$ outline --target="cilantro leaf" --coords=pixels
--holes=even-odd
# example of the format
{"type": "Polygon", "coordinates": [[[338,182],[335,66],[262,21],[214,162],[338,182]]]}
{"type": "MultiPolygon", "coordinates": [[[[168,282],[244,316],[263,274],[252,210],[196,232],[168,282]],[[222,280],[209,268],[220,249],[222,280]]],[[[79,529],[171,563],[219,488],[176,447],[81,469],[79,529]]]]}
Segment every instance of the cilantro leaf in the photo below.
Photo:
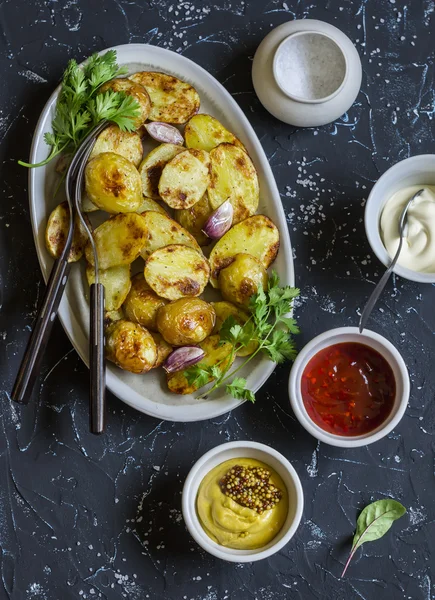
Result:
{"type": "Polygon", "coordinates": [[[211,381],[209,369],[208,365],[201,365],[201,363],[196,364],[183,371],[184,376],[186,377],[187,381],[190,386],[194,386],[198,388],[202,387],[211,381]]]}
{"type": "Polygon", "coordinates": [[[247,383],[245,378],[240,377],[235,377],[231,383],[226,385],[226,392],[236,399],[242,399],[251,401],[253,404],[255,401],[255,394],[250,390],[246,388],[247,383]]]}

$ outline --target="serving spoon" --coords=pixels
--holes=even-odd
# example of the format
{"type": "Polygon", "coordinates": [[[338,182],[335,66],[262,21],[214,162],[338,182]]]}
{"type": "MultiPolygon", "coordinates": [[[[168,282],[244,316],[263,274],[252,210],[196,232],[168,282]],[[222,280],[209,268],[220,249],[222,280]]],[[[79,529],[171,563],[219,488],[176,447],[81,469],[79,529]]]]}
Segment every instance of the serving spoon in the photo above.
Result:
{"type": "Polygon", "coordinates": [[[410,198],[404,207],[400,216],[399,225],[399,246],[388,268],[376,286],[369,298],[361,315],[359,323],[359,331],[361,334],[365,327],[369,317],[387,282],[390,276],[393,271],[401,252],[404,238],[407,226],[407,214],[410,207],[414,200],[423,193],[424,189],[420,189],[410,198]]]}

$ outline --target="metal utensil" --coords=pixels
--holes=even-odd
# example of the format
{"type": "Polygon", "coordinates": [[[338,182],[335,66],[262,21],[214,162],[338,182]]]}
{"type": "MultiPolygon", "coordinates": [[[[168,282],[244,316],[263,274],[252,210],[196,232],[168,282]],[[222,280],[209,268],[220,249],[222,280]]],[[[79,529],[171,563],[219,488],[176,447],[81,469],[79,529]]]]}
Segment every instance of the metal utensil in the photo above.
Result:
{"type": "Polygon", "coordinates": [[[89,344],[90,390],[90,431],[94,434],[102,434],[105,428],[106,414],[106,387],[105,383],[106,373],[104,334],[104,323],[105,289],[103,284],[99,282],[99,267],[98,254],[92,232],[82,214],[81,209],[82,188],[85,166],[94,145],[90,145],[84,154],[84,158],[80,165],[78,173],[74,196],[75,209],[88,236],[92,249],[94,261],[94,273],[95,281],[90,287],[90,321],[89,344]]]}
{"type": "Polygon", "coordinates": [[[100,132],[107,126],[107,122],[102,122],[93,129],[84,140],[74,156],[67,171],[65,182],[66,195],[70,211],[70,223],[69,230],[65,245],[61,255],[55,262],[52,268],[44,297],[38,312],[37,318],[25,351],[14,385],[11,395],[12,400],[21,404],[27,404],[29,400],[40,371],[43,353],[51,333],[52,327],[57,315],[58,309],[68,278],[70,267],[68,260],[73,238],[75,211],[71,198],[73,194],[73,185],[84,153],[89,145],[93,143],[100,132]]]}
{"type": "Polygon", "coordinates": [[[400,237],[399,241],[399,245],[395,255],[392,260],[388,268],[376,286],[369,298],[361,315],[359,323],[359,331],[361,334],[365,327],[369,317],[387,282],[396,264],[401,252],[403,244],[403,240],[407,224],[407,213],[412,203],[425,189],[420,189],[411,197],[404,207],[401,214],[399,222],[399,233],[400,237]]]}

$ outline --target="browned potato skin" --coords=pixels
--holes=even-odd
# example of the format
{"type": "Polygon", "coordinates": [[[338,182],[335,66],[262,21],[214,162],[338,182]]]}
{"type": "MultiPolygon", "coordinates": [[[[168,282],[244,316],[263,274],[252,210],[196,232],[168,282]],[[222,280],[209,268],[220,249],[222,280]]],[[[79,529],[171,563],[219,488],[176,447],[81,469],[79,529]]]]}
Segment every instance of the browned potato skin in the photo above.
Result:
{"type": "Polygon", "coordinates": [[[157,313],[157,326],[158,330],[167,342],[175,346],[180,346],[192,344],[196,344],[204,340],[212,331],[215,324],[216,316],[214,309],[211,304],[197,298],[183,298],[174,301],[159,309],[157,313]]]}
{"type": "MultiPolygon", "coordinates": [[[[223,323],[228,317],[232,316],[239,325],[244,325],[251,315],[242,308],[228,301],[211,302],[216,314],[216,322],[212,333],[214,334],[219,333],[223,323]]],[[[253,353],[258,347],[258,340],[252,339],[248,344],[237,352],[237,357],[246,357],[253,353]]]]}
{"type": "Polygon", "coordinates": [[[260,288],[266,289],[268,278],[266,270],[258,259],[248,254],[242,253],[235,255],[233,262],[228,266],[220,271],[218,280],[222,295],[225,300],[244,306],[248,306],[250,299],[253,294],[257,293],[260,288]]]}
{"type": "MultiPolygon", "coordinates": [[[[58,205],[51,213],[48,220],[45,235],[45,241],[47,249],[51,256],[56,259],[60,257],[63,251],[68,236],[70,220],[70,213],[67,201],[58,205]]],[[[72,243],[68,258],[68,262],[77,262],[82,257],[88,238],[85,230],[78,216],[76,216],[72,243]]],[[[83,216],[90,230],[92,231],[92,227],[86,215],[83,216]]]]}
{"type": "Polygon", "coordinates": [[[202,232],[202,229],[213,210],[210,204],[207,193],[206,193],[199,202],[198,202],[189,209],[176,210],[174,213],[175,220],[191,234],[196,240],[200,246],[207,246],[212,240],[202,232]]]}
{"type": "Polygon", "coordinates": [[[136,212],[142,204],[142,183],[139,173],[133,164],[122,156],[112,152],[104,152],[99,154],[86,165],[85,176],[86,191],[89,198],[98,208],[113,214],[124,212],[136,212]]]}
{"type": "Polygon", "coordinates": [[[122,369],[139,374],[147,372],[154,367],[157,359],[157,349],[156,344],[149,331],[137,323],[133,323],[124,319],[122,319],[110,324],[106,331],[106,355],[107,359],[113,362],[122,369]]]}
{"type": "Polygon", "coordinates": [[[99,89],[99,93],[103,93],[111,90],[124,93],[135,98],[139,102],[140,110],[139,114],[135,119],[135,126],[138,130],[145,122],[147,120],[151,110],[151,101],[147,90],[141,85],[126,78],[117,78],[119,79],[114,79],[106,83],[99,89]]]}
{"type": "Polygon", "coordinates": [[[149,286],[146,282],[142,273],[139,273],[132,278],[132,286],[124,302],[123,307],[126,316],[130,321],[135,322],[153,331],[157,331],[157,311],[168,303],[168,300],[159,297],[149,286]]]}
{"type": "Polygon", "coordinates": [[[141,138],[138,132],[134,132],[122,131],[117,125],[113,124],[102,131],[99,135],[90,155],[89,160],[91,160],[99,154],[103,152],[113,152],[122,156],[134,164],[137,169],[143,157],[143,148],[141,138]]]}
{"type": "Polygon", "coordinates": [[[151,334],[156,344],[157,350],[157,359],[155,364],[153,368],[157,368],[161,366],[165,362],[167,358],[173,351],[173,347],[165,341],[163,337],[159,333],[151,332],[151,334]]]}

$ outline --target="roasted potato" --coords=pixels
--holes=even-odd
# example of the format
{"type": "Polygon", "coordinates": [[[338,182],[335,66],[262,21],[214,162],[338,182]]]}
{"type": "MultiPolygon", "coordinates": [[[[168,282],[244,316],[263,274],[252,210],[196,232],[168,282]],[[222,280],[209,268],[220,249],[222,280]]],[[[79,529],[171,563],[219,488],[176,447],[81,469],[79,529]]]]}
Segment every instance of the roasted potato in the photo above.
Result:
{"type": "Polygon", "coordinates": [[[151,109],[151,102],[150,97],[146,89],[142,86],[128,78],[117,78],[119,79],[114,79],[106,83],[99,89],[99,93],[104,93],[110,90],[123,93],[136,99],[139,104],[139,114],[134,120],[136,129],[139,129],[149,117],[151,109]]]}
{"type": "MultiPolygon", "coordinates": [[[[93,233],[94,240],[96,245],[99,261],[99,268],[106,269],[118,265],[126,265],[130,264],[139,256],[140,252],[146,241],[148,233],[145,222],[142,216],[135,213],[125,213],[116,215],[110,218],[99,226],[93,233]]],[[[85,248],[86,259],[90,264],[94,264],[93,253],[89,241],[85,248]]]]}
{"type": "Polygon", "coordinates": [[[211,205],[214,210],[224,202],[229,199],[234,208],[233,225],[256,213],[259,201],[259,188],[258,177],[254,166],[248,155],[240,148],[232,144],[223,143],[210,151],[210,182],[208,190],[211,205]]]}
{"type": "Polygon", "coordinates": [[[112,214],[134,212],[139,208],[142,202],[142,189],[141,178],[135,166],[125,158],[112,152],[107,152],[99,154],[86,165],[85,172],[85,184],[86,192],[91,202],[103,210],[112,214]]]}
{"type": "Polygon", "coordinates": [[[151,110],[148,117],[150,121],[157,121],[178,124],[182,124],[199,111],[200,105],[200,99],[198,94],[192,86],[170,75],[159,72],[139,72],[130,76],[131,80],[144,87],[147,91],[151,99],[151,110]]]}
{"type": "MultiPolygon", "coordinates": [[[[199,344],[206,354],[199,364],[210,366],[214,365],[218,363],[224,370],[229,364],[231,353],[232,345],[228,342],[221,343],[219,335],[212,335],[199,344]]],[[[167,375],[167,381],[169,390],[174,393],[179,394],[192,394],[199,388],[195,383],[190,386],[182,370],[167,375]]]]}
{"type": "Polygon", "coordinates": [[[151,151],[144,159],[139,167],[139,172],[141,176],[142,184],[142,192],[144,196],[154,199],[159,199],[159,182],[163,169],[167,163],[171,160],[178,154],[186,150],[185,148],[174,144],[165,143],[158,146],[151,151]]]}
{"type": "Polygon", "coordinates": [[[140,206],[137,210],[136,212],[140,214],[146,211],[155,211],[165,215],[167,215],[167,213],[165,209],[157,202],[151,198],[143,197],[142,202],[140,206]]]}
{"type": "Polygon", "coordinates": [[[157,328],[160,333],[167,342],[175,346],[181,346],[185,345],[196,344],[202,341],[212,332],[216,319],[216,315],[212,305],[198,298],[182,298],[165,305],[157,311],[157,328]]]}
{"type": "Polygon", "coordinates": [[[149,286],[145,280],[142,273],[138,273],[131,279],[131,288],[125,300],[123,307],[126,317],[131,321],[136,322],[150,330],[157,331],[156,319],[158,310],[166,305],[168,301],[158,296],[149,286]]]}
{"type": "Polygon", "coordinates": [[[82,195],[81,206],[82,212],[87,213],[95,212],[99,210],[100,210],[99,207],[92,203],[87,194],[85,190],[84,191],[82,195]]]}
{"type": "Polygon", "coordinates": [[[174,215],[175,219],[194,237],[200,246],[206,246],[212,241],[208,236],[203,233],[202,229],[213,210],[210,204],[207,193],[205,193],[201,200],[188,209],[180,210],[175,210],[174,215]]]}
{"type": "Polygon", "coordinates": [[[106,330],[106,355],[107,359],[113,362],[122,369],[138,374],[147,372],[155,365],[157,358],[157,349],[156,344],[149,331],[137,323],[133,323],[125,319],[121,319],[112,323],[106,330]]]}
{"type": "MultiPolygon", "coordinates": [[[[120,308],[128,294],[131,287],[130,272],[130,265],[119,265],[103,270],[99,269],[99,282],[103,284],[105,289],[105,307],[107,311],[116,311],[120,308]]],[[[87,265],[86,270],[87,279],[89,286],[95,282],[95,273],[93,265],[87,265]]]]}
{"type": "Polygon", "coordinates": [[[173,244],[154,251],[146,261],[144,273],[146,281],[159,296],[171,300],[176,300],[183,297],[197,296],[202,293],[209,279],[210,269],[208,262],[201,252],[187,246],[177,244],[173,244]]]}
{"type": "MultiPolygon", "coordinates": [[[[228,317],[232,316],[239,325],[244,325],[251,315],[246,311],[230,302],[226,301],[219,301],[217,302],[212,302],[212,305],[215,310],[216,316],[216,322],[212,333],[214,334],[219,333],[223,323],[228,317]]],[[[245,357],[253,353],[258,347],[258,340],[252,339],[249,344],[237,352],[237,356],[241,357],[245,357]]]]}
{"type": "Polygon", "coordinates": [[[261,262],[253,256],[243,253],[239,253],[234,256],[234,260],[228,267],[224,268],[219,272],[218,281],[222,296],[225,300],[248,307],[251,296],[256,293],[261,289],[265,290],[267,285],[268,277],[266,270],[261,262]]]}
{"type": "MultiPolygon", "coordinates": [[[[70,213],[67,201],[59,204],[51,213],[48,220],[45,235],[45,241],[47,249],[51,256],[56,259],[60,257],[64,248],[68,236],[70,220],[70,213]]],[[[78,216],[76,216],[72,244],[67,262],[77,262],[82,256],[88,238],[85,230],[78,216]]],[[[89,221],[87,225],[91,228],[89,221]]]]}
{"type": "Polygon", "coordinates": [[[167,205],[175,209],[188,209],[198,202],[203,196],[209,184],[209,170],[210,162],[206,151],[193,150],[186,150],[176,156],[165,165],[160,178],[158,188],[160,196],[167,205]]]}
{"type": "Polygon", "coordinates": [[[104,320],[104,324],[106,328],[108,327],[115,322],[124,319],[124,314],[121,307],[121,309],[110,311],[105,310],[104,320]]]}
{"type": "Polygon", "coordinates": [[[122,156],[138,167],[142,159],[143,153],[143,148],[140,136],[137,132],[122,131],[117,125],[113,124],[102,131],[99,135],[92,150],[89,160],[91,160],[101,153],[111,152],[122,156]]]}
{"type": "Polygon", "coordinates": [[[236,254],[242,253],[246,253],[258,258],[266,270],[275,259],[279,248],[279,231],[272,221],[264,215],[255,215],[241,222],[234,226],[221,238],[218,241],[211,252],[209,260],[211,269],[211,282],[214,287],[219,287],[218,280],[219,271],[232,263],[236,254]]]}
{"type": "Polygon", "coordinates": [[[229,131],[215,118],[207,114],[202,113],[193,116],[186,125],[185,130],[185,142],[187,147],[199,149],[209,152],[218,145],[225,142],[235,145],[245,150],[243,145],[234,134],[229,131]]]}
{"type": "Polygon", "coordinates": [[[161,366],[166,360],[173,350],[172,346],[166,342],[160,334],[155,332],[150,332],[156,344],[157,352],[157,358],[153,368],[157,368],[161,366]]]}
{"type": "Polygon", "coordinates": [[[141,251],[141,256],[146,260],[155,250],[173,244],[181,244],[195,249],[200,251],[200,248],[193,236],[186,231],[183,227],[166,215],[158,213],[155,211],[145,211],[142,215],[147,230],[147,234],[145,242],[141,251]]]}

